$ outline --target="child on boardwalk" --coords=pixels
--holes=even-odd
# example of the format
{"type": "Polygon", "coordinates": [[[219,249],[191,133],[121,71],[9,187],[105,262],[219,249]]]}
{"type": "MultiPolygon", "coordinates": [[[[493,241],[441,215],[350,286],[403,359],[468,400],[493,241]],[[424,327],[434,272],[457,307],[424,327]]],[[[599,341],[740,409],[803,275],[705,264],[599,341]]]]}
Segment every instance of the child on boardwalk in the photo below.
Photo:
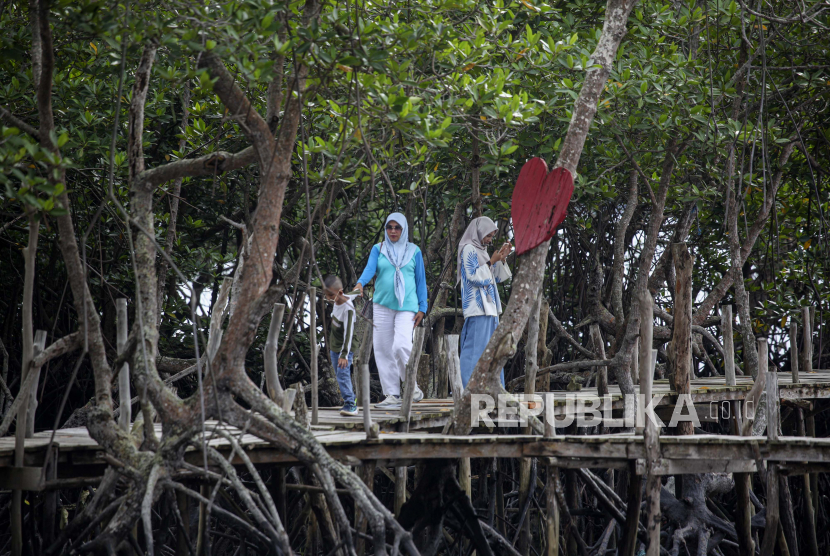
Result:
{"type": "Polygon", "coordinates": [[[357,342],[353,339],[356,319],[356,312],[352,301],[358,294],[348,295],[344,294],[342,282],[338,276],[330,275],[324,279],[324,293],[326,300],[334,303],[332,314],[331,329],[328,342],[332,364],[335,370],[337,380],[344,403],[340,414],[346,416],[354,416],[358,414],[351,378],[351,367],[353,359],[353,352],[357,350],[357,342]]]}

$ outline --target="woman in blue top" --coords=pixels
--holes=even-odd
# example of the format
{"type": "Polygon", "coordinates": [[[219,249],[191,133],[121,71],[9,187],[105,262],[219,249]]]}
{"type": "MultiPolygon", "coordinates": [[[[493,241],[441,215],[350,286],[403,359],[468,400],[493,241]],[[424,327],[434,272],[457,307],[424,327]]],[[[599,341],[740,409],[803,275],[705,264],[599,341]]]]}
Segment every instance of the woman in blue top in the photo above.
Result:
{"type": "MultiPolygon", "coordinates": [[[[408,222],[401,213],[391,213],[385,222],[385,240],[373,247],[366,267],[355,286],[362,292],[364,285],[376,277],[373,303],[373,347],[381,383],[386,399],[375,406],[384,409],[395,409],[401,406],[401,382],[405,380],[405,369],[413,346],[413,330],[424,317],[428,303],[424,262],[420,249],[408,241],[408,222]]],[[[421,401],[423,393],[417,386],[412,401],[421,401]]]]}

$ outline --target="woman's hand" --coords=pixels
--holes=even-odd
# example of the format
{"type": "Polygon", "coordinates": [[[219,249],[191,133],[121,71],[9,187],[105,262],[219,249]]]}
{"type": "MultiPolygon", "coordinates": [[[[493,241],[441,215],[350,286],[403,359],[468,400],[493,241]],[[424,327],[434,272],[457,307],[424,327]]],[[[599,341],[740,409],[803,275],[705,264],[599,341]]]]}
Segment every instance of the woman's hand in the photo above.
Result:
{"type": "Polygon", "coordinates": [[[358,282],[355,286],[353,291],[356,290],[360,292],[360,295],[362,298],[363,294],[363,286],[362,284],[358,282]]]}
{"type": "Polygon", "coordinates": [[[512,246],[509,242],[505,242],[499,250],[490,257],[491,264],[495,264],[500,261],[505,260],[512,250],[512,246]]]}
{"type": "Polygon", "coordinates": [[[413,319],[415,327],[419,326],[425,315],[423,311],[418,311],[413,319]]]}

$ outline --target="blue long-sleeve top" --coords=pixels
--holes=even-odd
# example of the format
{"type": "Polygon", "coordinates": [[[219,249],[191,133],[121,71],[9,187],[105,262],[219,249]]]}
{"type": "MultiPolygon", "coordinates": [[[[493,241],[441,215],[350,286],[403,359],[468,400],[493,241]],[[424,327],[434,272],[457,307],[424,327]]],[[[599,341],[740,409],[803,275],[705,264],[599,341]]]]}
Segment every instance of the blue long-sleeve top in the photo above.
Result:
{"type": "Polygon", "coordinates": [[[395,268],[380,251],[380,244],[376,244],[372,249],[367,265],[357,282],[364,286],[376,276],[373,301],[387,308],[398,311],[421,312],[426,313],[428,305],[428,298],[424,263],[422,254],[420,249],[416,247],[415,255],[401,270],[404,278],[405,290],[405,296],[402,308],[395,295],[394,288],[394,280],[395,268]]]}

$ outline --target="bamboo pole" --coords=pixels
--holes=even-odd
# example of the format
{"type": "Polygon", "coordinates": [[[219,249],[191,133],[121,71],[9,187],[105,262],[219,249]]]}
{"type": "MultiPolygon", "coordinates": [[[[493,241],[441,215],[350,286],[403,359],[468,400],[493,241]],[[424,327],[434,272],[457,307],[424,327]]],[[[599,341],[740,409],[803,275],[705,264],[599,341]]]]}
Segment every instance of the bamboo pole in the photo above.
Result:
{"type": "Polygon", "coordinates": [[[284,315],[285,305],[281,303],[274,304],[264,351],[264,365],[266,385],[269,396],[277,405],[283,406],[284,392],[279,380],[277,356],[279,345],[279,334],[284,315]]]}
{"type": "MultiPolygon", "coordinates": [[[[132,422],[130,380],[130,366],[126,361],[118,372],[119,400],[119,425],[124,431],[129,431],[132,422]]],[[[127,299],[119,297],[116,301],[117,335],[117,351],[120,356],[125,350],[129,333],[127,299]]]]}
{"type": "Polygon", "coordinates": [[[312,407],[311,424],[315,425],[319,424],[319,395],[318,374],[316,320],[316,314],[317,296],[315,287],[308,287],[310,321],[309,326],[309,339],[311,351],[310,371],[311,377],[311,393],[312,407]]]}

